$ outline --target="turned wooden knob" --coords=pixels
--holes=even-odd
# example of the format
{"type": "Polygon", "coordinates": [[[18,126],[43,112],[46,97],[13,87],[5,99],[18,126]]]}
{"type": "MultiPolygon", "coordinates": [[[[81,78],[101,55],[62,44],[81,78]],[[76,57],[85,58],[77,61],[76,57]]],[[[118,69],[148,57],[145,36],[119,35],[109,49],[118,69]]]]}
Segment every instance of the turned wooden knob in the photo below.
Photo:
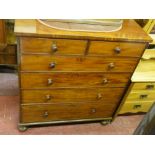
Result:
{"type": "Polygon", "coordinates": [[[102,94],[100,93],[97,94],[97,99],[100,100],[98,99],[102,99],[102,94]]]}
{"type": "Polygon", "coordinates": [[[52,46],[52,52],[56,52],[58,49],[57,45],[55,44],[57,43],[53,43],[52,46]]]}
{"type": "Polygon", "coordinates": [[[109,69],[113,69],[115,66],[116,65],[112,62],[113,63],[109,63],[108,66],[109,69]]]}
{"type": "Polygon", "coordinates": [[[55,65],[57,65],[53,62],[49,64],[50,68],[55,68],[55,65]]]}
{"type": "Polygon", "coordinates": [[[116,54],[119,54],[121,51],[120,47],[116,47],[114,50],[116,54]]]}
{"type": "Polygon", "coordinates": [[[94,107],[92,110],[91,108],[91,113],[96,113],[96,109],[94,107]]]}
{"type": "Polygon", "coordinates": [[[48,79],[48,80],[47,84],[50,85],[54,84],[53,83],[53,80],[52,79],[48,79]]]}
{"type": "Polygon", "coordinates": [[[49,94],[45,96],[46,100],[47,101],[51,99],[52,98],[51,95],[50,96],[49,94]]]}
{"type": "Polygon", "coordinates": [[[107,78],[103,78],[102,81],[102,83],[107,84],[105,83],[109,83],[108,82],[107,78]]]}
{"type": "Polygon", "coordinates": [[[48,115],[48,111],[45,111],[43,115],[44,118],[47,118],[49,114],[48,115]]]}

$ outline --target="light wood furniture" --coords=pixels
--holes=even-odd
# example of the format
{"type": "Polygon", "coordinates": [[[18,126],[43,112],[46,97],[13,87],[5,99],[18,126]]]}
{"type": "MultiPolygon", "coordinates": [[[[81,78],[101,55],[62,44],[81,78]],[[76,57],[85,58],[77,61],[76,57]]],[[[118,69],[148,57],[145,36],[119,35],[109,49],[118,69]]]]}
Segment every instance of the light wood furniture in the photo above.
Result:
{"type": "Polygon", "coordinates": [[[105,33],[101,32],[96,33],[92,32],[64,31],[47,27],[36,20],[16,20],[15,25],[15,32],[18,38],[19,81],[20,85],[20,118],[19,129],[24,130],[33,125],[40,125],[77,122],[100,121],[104,124],[111,122],[115,117],[120,104],[120,102],[127,89],[130,82],[130,78],[136,67],[146,46],[152,39],[132,20],[124,20],[122,29],[116,32],[105,33]]]}
{"type": "Polygon", "coordinates": [[[152,105],[154,102],[155,104],[155,59],[155,49],[146,49],[144,53],[131,79],[132,83],[128,92],[124,98],[122,103],[123,105],[119,113],[120,114],[130,113],[147,112],[152,105]]]}
{"type": "Polygon", "coordinates": [[[127,92],[122,101],[123,106],[122,107],[120,110],[119,114],[133,114],[143,112],[147,112],[155,101],[155,69],[154,71],[155,65],[155,60],[154,62],[155,56],[155,48],[154,37],[153,39],[154,34],[149,34],[151,31],[155,24],[155,20],[148,20],[148,21],[144,27],[143,28],[144,31],[147,32],[152,38],[153,40],[154,41],[149,44],[152,46],[154,46],[154,48],[150,49],[146,49],[142,57],[142,58],[137,66],[137,67],[131,79],[132,82],[127,92]]]}
{"type": "Polygon", "coordinates": [[[149,19],[145,26],[143,28],[145,32],[149,34],[154,26],[155,24],[155,20],[153,19],[149,19]]]}
{"type": "Polygon", "coordinates": [[[155,104],[155,82],[136,82],[132,81],[132,82],[129,89],[127,93],[122,101],[123,106],[121,108],[119,114],[133,114],[143,112],[147,112],[152,105],[154,102],[155,104]]]}
{"type": "Polygon", "coordinates": [[[155,42],[155,34],[149,34],[149,36],[154,40],[149,44],[153,44],[154,46],[155,42]]]}
{"type": "Polygon", "coordinates": [[[153,40],[154,41],[149,44],[153,44],[154,46],[155,42],[155,34],[151,34],[153,33],[151,32],[155,25],[155,20],[153,19],[149,19],[147,23],[144,27],[144,29],[143,27],[144,31],[148,33],[149,35],[153,40]]]}

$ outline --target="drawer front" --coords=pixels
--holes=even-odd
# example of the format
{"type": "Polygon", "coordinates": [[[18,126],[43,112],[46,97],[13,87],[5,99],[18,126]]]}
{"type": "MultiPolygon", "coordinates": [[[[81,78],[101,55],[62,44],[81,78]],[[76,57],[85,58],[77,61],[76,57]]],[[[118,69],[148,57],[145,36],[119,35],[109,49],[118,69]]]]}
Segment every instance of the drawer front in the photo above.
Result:
{"type": "Polygon", "coordinates": [[[138,91],[131,91],[129,95],[126,100],[127,102],[134,101],[146,101],[155,100],[155,91],[140,90],[136,90],[138,91]]]}
{"type": "Polygon", "coordinates": [[[65,102],[63,103],[74,102],[101,102],[105,103],[111,101],[115,102],[113,103],[118,103],[122,96],[124,91],[124,88],[92,88],[88,89],[80,88],[71,89],[67,88],[68,89],[60,89],[42,90],[22,90],[21,94],[22,96],[22,102],[25,103],[43,103],[47,102],[52,103],[58,103],[65,102]]]}
{"type": "Polygon", "coordinates": [[[114,56],[120,56],[137,57],[141,57],[142,54],[144,49],[145,49],[146,44],[142,43],[137,43],[121,42],[111,42],[97,41],[93,41],[91,42],[90,43],[89,54],[96,55],[114,56]]]}
{"type": "Polygon", "coordinates": [[[44,122],[57,121],[73,120],[88,119],[112,117],[113,114],[116,108],[116,105],[111,102],[106,104],[88,103],[61,104],[53,104],[35,105],[23,105],[21,108],[21,123],[44,122]]]}
{"type": "Polygon", "coordinates": [[[124,73],[120,74],[114,73],[106,74],[97,72],[95,73],[84,73],[80,72],[82,73],[21,73],[21,88],[24,89],[31,89],[48,88],[67,87],[98,87],[124,87],[128,84],[128,80],[130,79],[131,74],[129,73],[124,73]]]}
{"type": "Polygon", "coordinates": [[[148,92],[152,90],[155,90],[155,83],[151,82],[148,82],[144,83],[134,83],[133,87],[132,88],[133,91],[140,90],[148,90],[148,92]]]}
{"type": "Polygon", "coordinates": [[[140,101],[142,102],[138,101],[134,101],[136,102],[125,102],[125,103],[122,107],[119,113],[119,114],[132,113],[144,112],[148,112],[148,111],[154,102],[155,101],[145,101],[147,102],[140,101]]]}
{"type": "Polygon", "coordinates": [[[78,40],[60,39],[53,39],[35,38],[30,38],[26,37],[28,38],[21,38],[20,43],[20,48],[21,52],[30,53],[42,53],[59,54],[81,54],[83,55],[85,51],[86,47],[87,41],[83,40],[78,40]]]}
{"type": "Polygon", "coordinates": [[[71,57],[59,56],[54,56],[42,55],[44,56],[36,55],[22,55],[21,60],[21,70],[24,71],[90,71],[117,72],[133,72],[136,66],[138,59],[136,58],[129,59],[129,58],[112,58],[92,57],[75,57],[69,56],[71,57]]]}

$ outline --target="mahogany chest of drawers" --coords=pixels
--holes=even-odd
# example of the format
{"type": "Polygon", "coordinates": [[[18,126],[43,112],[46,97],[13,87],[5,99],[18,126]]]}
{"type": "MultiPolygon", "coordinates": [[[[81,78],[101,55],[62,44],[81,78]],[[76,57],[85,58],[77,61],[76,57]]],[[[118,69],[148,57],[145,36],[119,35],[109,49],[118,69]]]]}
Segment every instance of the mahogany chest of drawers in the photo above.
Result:
{"type": "Polygon", "coordinates": [[[16,20],[15,27],[15,31],[18,38],[18,51],[19,71],[20,95],[20,117],[19,130],[25,130],[28,126],[37,125],[77,122],[100,121],[103,123],[111,122],[114,118],[120,105],[120,102],[127,89],[130,82],[130,78],[135,69],[136,66],[146,46],[151,39],[133,20],[124,20],[122,29],[116,32],[110,32],[106,33],[102,32],[77,32],[58,30],[47,27],[43,25],[36,20],[16,20]]]}

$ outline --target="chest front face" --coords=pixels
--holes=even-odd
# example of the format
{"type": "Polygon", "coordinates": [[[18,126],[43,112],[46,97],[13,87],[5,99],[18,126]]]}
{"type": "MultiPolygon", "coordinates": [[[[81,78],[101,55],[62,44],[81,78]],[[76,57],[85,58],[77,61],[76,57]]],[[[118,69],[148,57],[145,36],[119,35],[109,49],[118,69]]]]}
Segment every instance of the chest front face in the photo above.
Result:
{"type": "Polygon", "coordinates": [[[120,104],[120,102],[128,87],[130,82],[130,79],[142,55],[147,43],[145,42],[140,42],[130,41],[126,38],[125,40],[117,40],[116,38],[112,41],[103,38],[99,40],[91,39],[89,37],[74,39],[69,36],[64,38],[60,37],[50,37],[18,36],[19,41],[18,45],[19,59],[21,99],[21,114],[20,123],[26,125],[50,123],[57,123],[68,122],[102,120],[107,119],[111,120],[113,119],[120,104]]]}

